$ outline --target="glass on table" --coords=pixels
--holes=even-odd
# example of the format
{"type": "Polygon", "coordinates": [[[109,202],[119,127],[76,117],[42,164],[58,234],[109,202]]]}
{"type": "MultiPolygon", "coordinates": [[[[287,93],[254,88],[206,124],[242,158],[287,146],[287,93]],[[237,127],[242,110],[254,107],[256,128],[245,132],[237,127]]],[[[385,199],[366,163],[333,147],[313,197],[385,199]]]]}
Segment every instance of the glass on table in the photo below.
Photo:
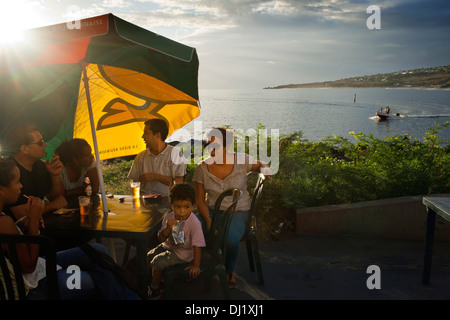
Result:
{"type": "Polygon", "coordinates": [[[86,196],[79,196],[78,198],[80,210],[80,215],[84,215],[83,216],[90,214],[89,213],[90,197],[86,196]]]}
{"type": "Polygon", "coordinates": [[[140,182],[138,181],[132,181],[130,185],[131,186],[132,196],[135,199],[140,197],[140,182]]]}

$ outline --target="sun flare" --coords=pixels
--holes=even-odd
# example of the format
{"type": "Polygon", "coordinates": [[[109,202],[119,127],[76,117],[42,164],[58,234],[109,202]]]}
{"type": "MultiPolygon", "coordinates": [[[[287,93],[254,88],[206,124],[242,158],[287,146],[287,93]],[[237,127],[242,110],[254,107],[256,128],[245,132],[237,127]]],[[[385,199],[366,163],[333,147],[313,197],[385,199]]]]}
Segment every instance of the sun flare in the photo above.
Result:
{"type": "Polygon", "coordinates": [[[13,1],[2,1],[0,4],[0,44],[14,43],[23,39],[23,31],[32,28],[36,23],[39,18],[35,10],[36,8],[27,1],[19,0],[13,1]]]}
{"type": "Polygon", "coordinates": [[[0,33],[0,44],[6,44],[10,43],[17,42],[23,39],[23,34],[21,30],[1,30],[0,33]]]}

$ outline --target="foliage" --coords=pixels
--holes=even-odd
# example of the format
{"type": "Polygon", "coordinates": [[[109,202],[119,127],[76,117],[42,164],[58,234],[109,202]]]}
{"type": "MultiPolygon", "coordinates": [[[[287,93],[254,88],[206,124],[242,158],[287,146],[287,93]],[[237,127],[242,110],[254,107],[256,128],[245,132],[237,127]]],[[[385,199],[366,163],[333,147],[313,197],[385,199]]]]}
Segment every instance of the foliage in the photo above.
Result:
{"type": "MultiPolygon", "coordinates": [[[[395,197],[436,193],[446,193],[450,191],[450,149],[445,141],[440,140],[438,134],[440,130],[450,125],[450,122],[429,129],[422,141],[406,134],[381,139],[361,133],[349,133],[354,141],[340,136],[328,137],[318,142],[312,142],[302,139],[302,132],[296,132],[279,138],[279,170],[263,189],[258,219],[259,235],[263,240],[277,238],[281,235],[291,235],[295,228],[295,208],[348,203],[395,197]]],[[[128,183],[122,184],[118,182],[125,177],[133,161],[123,163],[117,162],[104,171],[105,181],[108,190],[114,190],[109,184],[118,184],[117,190],[126,190],[128,183]]],[[[186,182],[191,183],[194,170],[200,159],[194,159],[187,169],[186,182]]],[[[249,189],[251,192],[255,182],[249,178],[249,189]]],[[[268,146],[272,143],[271,137],[266,137],[268,146]]],[[[238,134],[236,140],[243,139],[238,134]]],[[[261,124],[257,129],[264,129],[261,124]]],[[[249,151],[247,145],[245,152],[249,151]]]]}
{"type": "Polygon", "coordinates": [[[329,137],[319,142],[298,141],[290,144],[280,150],[281,156],[280,171],[273,179],[284,185],[282,196],[283,205],[296,208],[347,203],[394,197],[448,192],[450,185],[448,171],[450,159],[448,148],[439,146],[444,142],[438,139],[438,131],[450,123],[446,124],[429,129],[423,141],[419,141],[406,133],[402,136],[387,137],[383,139],[378,139],[370,135],[350,133],[357,142],[352,142],[341,137],[329,137]]]}
{"type": "Polygon", "coordinates": [[[117,194],[131,194],[131,190],[129,180],[126,178],[133,162],[133,160],[122,160],[118,159],[111,161],[103,161],[102,164],[103,177],[105,186],[106,193],[117,194]]]}

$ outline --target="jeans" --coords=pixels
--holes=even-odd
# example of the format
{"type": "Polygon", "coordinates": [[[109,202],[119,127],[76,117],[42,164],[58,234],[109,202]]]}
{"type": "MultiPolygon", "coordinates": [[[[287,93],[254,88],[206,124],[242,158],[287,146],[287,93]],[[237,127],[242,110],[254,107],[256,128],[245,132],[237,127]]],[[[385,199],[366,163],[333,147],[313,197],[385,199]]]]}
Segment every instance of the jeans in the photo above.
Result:
{"type": "MultiPolygon", "coordinates": [[[[61,299],[65,300],[80,299],[86,299],[98,297],[110,300],[140,300],[141,298],[127,287],[125,283],[116,278],[116,276],[109,271],[100,267],[87,256],[81,248],[73,248],[67,250],[61,251],[57,253],[57,264],[63,268],[57,272],[58,283],[61,299]],[[77,265],[80,269],[80,289],[69,289],[67,282],[68,278],[70,283],[74,282],[69,278],[74,275],[71,272],[67,273],[67,268],[71,265],[77,265]]],[[[46,299],[46,291],[47,283],[46,278],[40,280],[37,287],[28,292],[27,299],[31,300],[46,299]]],[[[107,253],[106,248],[101,244],[92,242],[91,246],[100,251],[107,253]]]]}
{"type": "MultiPolygon", "coordinates": [[[[239,251],[239,244],[245,232],[249,211],[236,211],[233,215],[229,230],[226,250],[225,265],[226,270],[228,274],[233,273],[238,255],[239,251]]],[[[200,221],[205,235],[206,235],[206,224],[201,215],[197,215],[200,221]]],[[[209,210],[210,218],[212,216],[214,209],[209,210]]],[[[220,216],[224,211],[220,210],[219,212],[220,216]]]]}

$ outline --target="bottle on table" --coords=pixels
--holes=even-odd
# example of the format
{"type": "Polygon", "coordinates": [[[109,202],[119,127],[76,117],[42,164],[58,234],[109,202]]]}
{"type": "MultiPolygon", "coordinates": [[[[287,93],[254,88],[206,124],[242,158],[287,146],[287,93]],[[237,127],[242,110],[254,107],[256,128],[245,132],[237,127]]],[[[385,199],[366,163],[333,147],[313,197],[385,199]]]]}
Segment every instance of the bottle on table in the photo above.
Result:
{"type": "Polygon", "coordinates": [[[85,189],[86,190],[84,190],[87,196],[91,196],[92,194],[92,188],[89,177],[85,177],[84,181],[85,189]]]}

